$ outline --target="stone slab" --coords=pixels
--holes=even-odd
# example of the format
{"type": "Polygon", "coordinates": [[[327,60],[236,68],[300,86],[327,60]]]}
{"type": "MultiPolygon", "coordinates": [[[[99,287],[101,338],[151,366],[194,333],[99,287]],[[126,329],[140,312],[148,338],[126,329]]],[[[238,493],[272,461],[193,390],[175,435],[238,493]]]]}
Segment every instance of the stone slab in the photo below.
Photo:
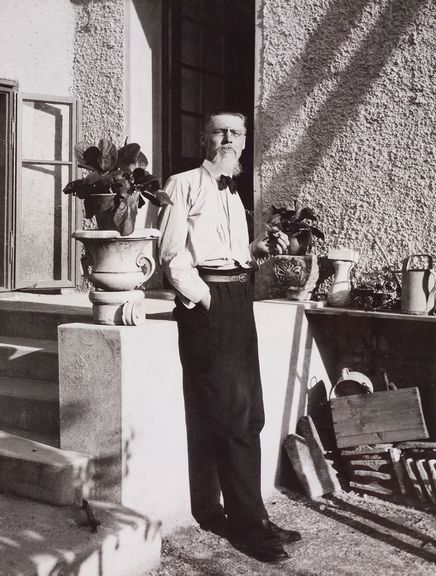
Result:
{"type": "Polygon", "coordinates": [[[315,499],[326,493],[319,477],[316,464],[312,456],[309,444],[305,438],[296,434],[289,434],[284,443],[284,447],[294,470],[298,477],[305,492],[310,498],[315,499]]]}
{"type": "Polygon", "coordinates": [[[23,437],[0,431],[0,491],[27,497],[32,499],[57,505],[67,505],[81,502],[82,498],[88,498],[92,487],[92,469],[90,456],[82,453],[71,451],[64,451],[23,437]]]}
{"type": "Polygon", "coordinates": [[[57,342],[53,340],[39,340],[31,338],[9,337],[0,335],[0,376],[9,376],[47,380],[57,380],[58,376],[57,347],[57,342]]]}
{"type": "Polygon", "coordinates": [[[297,432],[305,438],[309,447],[317,472],[321,484],[323,488],[323,493],[327,494],[341,491],[341,487],[336,472],[331,463],[326,460],[323,446],[311,416],[302,416],[298,422],[297,427],[297,432]]]}
{"type": "Polygon", "coordinates": [[[100,523],[96,533],[92,533],[86,522],[86,517],[78,506],[60,508],[24,499],[0,494],[0,576],[51,576],[55,574],[65,576],[140,576],[159,565],[161,542],[160,525],[128,509],[107,502],[89,501],[95,517],[100,523]]]}
{"type": "Polygon", "coordinates": [[[86,451],[95,457],[96,473],[96,497],[122,504],[149,516],[163,521],[163,528],[166,533],[176,526],[191,523],[185,425],[183,401],[181,368],[177,348],[177,328],[174,321],[153,320],[141,326],[112,326],[77,324],[59,326],[60,444],[61,448],[86,451]]]}

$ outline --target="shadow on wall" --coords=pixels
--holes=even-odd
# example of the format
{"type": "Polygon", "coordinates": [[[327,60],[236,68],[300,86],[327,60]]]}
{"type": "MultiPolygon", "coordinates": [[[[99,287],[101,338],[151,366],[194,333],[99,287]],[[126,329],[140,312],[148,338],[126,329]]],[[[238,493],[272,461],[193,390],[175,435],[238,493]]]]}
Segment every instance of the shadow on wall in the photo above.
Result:
{"type": "MultiPolygon", "coordinates": [[[[108,426],[104,439],[100,436],[96,442],[97,449],[92,454],[91,472],[93,488],[90,497],[106,499],[121,504],[121,494],[122,480],[129,475],[129,462],[131,458],[131,445],[135,438],[135,432],[132,428],[127,436],[121,440],[117,427],[112,432],[108,426]]],[[[61,425],[65,437],[69,436],[68,430],[80,423],[82,413],[89,409],[85,403],[79,401],[62,406],[61,425]]]]}
{"type": "Polygon", "coordinates": [[[329,418],[329,411],[326,415],[324,410],[329,409],[325,385],[322,380],[309,382],[314,339],[311,330],[307,323],[305,308],[298,305],[292,332],[291,351],[289,359],[288,375],[281,422],[280,439],[280,445],[274,484],[278,487],[301,488],[284,449],[282,447],[283,442],[290,432],[294,433],[298,419],[307,413],[312,416],[319,432],[323,442],[330,444],[331,434],[329,418]]]}
{"type": "MultiPolygon", "coordinates": [[[[334,77],[335,85],[315,116],[309,123],[286,165],[286,170],[293,169],[292,186],[296,197],[313,175],[334,140],[349,122],[356,119],[361,105],[366,99],[401,38],[415,18],[421,6],[426,4],[427,0],[392,0],[387,3],[374,27],[370,30],[361,45],[342,70],[332,72],[333,62],[340,48],[355,28],[365,8],[374,3],[367,0],[338,0],[330,4],[329,9],[307,42],[303,55],[287,73],[284,81],[275,87],[271,94],[262,104],[263,114],[267,115],[272,103],[285,97],[290,114],[282,120],[282,125],[274,126],[274,118],[268,117],[271,130],[263,135],[263,158],[266,159],[277,141],[277,136],[292,123],[315,89],[324,80],[334,77]],[[289,95],[290,86],[295,86],[294,94],[289,95]]],[[[280,182],[280,173],[274,179],[280,182]]]]}

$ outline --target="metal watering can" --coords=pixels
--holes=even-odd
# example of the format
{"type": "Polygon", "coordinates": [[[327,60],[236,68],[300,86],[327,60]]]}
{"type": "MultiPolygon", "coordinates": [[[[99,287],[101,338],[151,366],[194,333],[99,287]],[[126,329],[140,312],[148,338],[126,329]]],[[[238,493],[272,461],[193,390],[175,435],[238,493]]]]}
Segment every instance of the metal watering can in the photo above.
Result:
{"type": "Polygon", "coordinates": [[[436,275],[433,269],[433,257],[427,254],[414,254],[404,259],[402,270],[401,312],[418,315],[427,315],[435,306],[436,275]],[[409,268],[411,260],[416,257],[422,257],[427,259],[428,268],[412,269],[409,268]]]}

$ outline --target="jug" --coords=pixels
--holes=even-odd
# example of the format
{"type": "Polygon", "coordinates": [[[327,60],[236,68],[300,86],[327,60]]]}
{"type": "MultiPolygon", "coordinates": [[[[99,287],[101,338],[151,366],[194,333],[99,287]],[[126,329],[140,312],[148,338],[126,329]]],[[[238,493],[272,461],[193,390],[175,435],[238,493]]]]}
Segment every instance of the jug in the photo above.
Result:
{"type": "Polygon", "coordinates": [[[414,254],[404,259],[402,270],[401,312],[418,315],[427,315],[433,308],[435,304],[436,275],[433,269],[433,261],[432,256],[425,254],[414,254]],[[413,269],[409,269],[410,261],[416,257],[423,257],[427,259],[428,264],[428,268],[413,269]]]}

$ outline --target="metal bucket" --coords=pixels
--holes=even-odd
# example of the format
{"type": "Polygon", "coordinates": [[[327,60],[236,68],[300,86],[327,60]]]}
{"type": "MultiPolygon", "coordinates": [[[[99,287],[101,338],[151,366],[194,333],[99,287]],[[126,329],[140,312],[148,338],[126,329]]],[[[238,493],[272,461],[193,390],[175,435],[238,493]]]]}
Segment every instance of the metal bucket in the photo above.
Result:
{"type": "Polygon", "coordinates": [[[341,375],[341,377],[331,390],[329,397],[330,399],[351,395],[373,393],[373,385],[371,381],[367,376],[360,372],[355,371],[351,371],[347,368],[343,368],[341,375]]]}

